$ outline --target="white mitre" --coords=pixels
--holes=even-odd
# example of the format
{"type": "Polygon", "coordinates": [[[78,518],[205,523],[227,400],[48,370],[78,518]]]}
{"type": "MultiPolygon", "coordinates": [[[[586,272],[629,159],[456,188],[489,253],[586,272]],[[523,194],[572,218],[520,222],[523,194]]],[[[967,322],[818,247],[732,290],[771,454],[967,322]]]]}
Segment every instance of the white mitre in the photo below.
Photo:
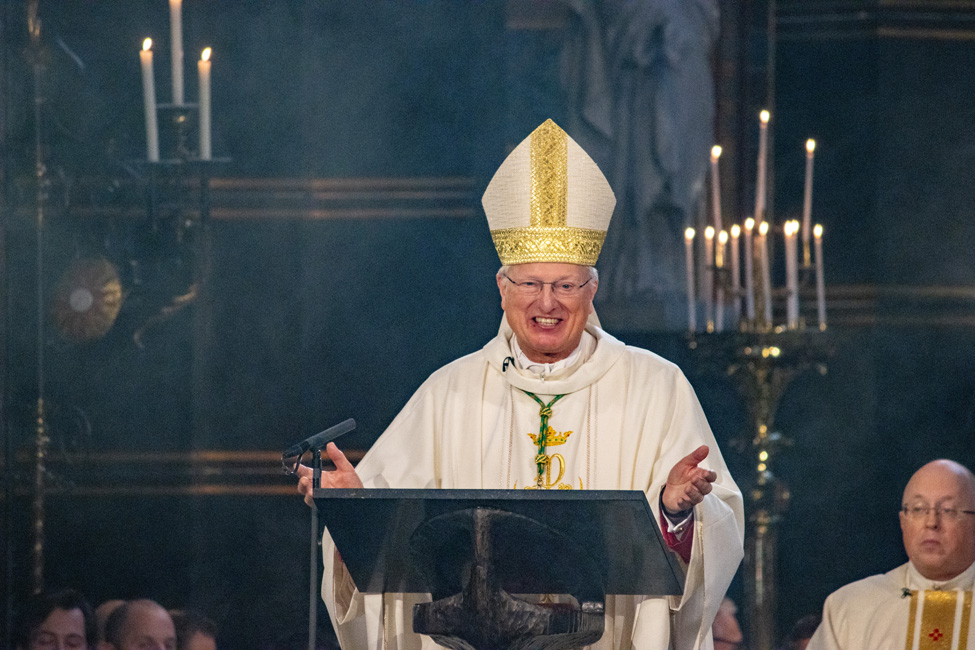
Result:
{"type": "Polygon", "coordinates": [[[494,175],[483,196],[482,201],[496,249],[503,265],[510,265],[537,262],[558,262],[594,266],[599,255],[616,202],[615,195],[597,165],[567,133],[549,119],[537,128],[511,152],[494,175]]]}

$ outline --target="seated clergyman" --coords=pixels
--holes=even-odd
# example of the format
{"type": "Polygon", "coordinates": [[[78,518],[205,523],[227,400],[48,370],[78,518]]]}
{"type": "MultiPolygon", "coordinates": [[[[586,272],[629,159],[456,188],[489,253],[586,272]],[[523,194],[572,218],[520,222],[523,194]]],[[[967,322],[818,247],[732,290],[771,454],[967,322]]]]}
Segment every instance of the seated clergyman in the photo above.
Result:
{"type": "Polygon", "coordinates": [[[829,596],[825,603],[822,622],[808,645],[808,650],[837,649],[845,650],[935,648],[975,650],[975,623],[972,619],[972,592],[975,585],[975,477],[969,469],[951,460],[935,460],[921,467],[909,481],[904,491],[900,520],[904,545],[909,562],[885,574],[872,576],[843,587],[829,596]]]}

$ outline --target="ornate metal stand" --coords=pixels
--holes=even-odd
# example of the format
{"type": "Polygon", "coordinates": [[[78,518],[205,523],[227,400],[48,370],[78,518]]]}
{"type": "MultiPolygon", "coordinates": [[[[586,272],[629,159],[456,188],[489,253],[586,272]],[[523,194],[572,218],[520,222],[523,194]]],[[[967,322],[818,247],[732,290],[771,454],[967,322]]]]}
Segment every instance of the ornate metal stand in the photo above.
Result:
{"type": "Polygon", "coordinates": [[[814,367],[825,373],[825,362],[832,352],[833,344],[828,333],[816,329],[777,330],[765,332],[732,332],[724,334],[706,334],[691,338],[691,347],[698,351],[710,370],[724,373],[733,378],[749,409],[752,428],[739,438],[735,446],[755,473],[738,479],[744,494],[747,515],[744,571],[748,645],[755,650],[770,650],[775,647],[777,527],[786,511],[789,493],[786,483],[773,472],[779,453],[792,442],[773,428],[777,406],[791,379],[801,372],[814,367]]]}
{"type": "MultiPolygon", "coordinates": [[[[415,632],[431,636],[438,644],[453,650],[569,650],[586,646],[599,640],[604,630],[604,596],[599,588],[599,569],[582,548],[566,537],[528,518],[499,510],[475,508],[433,518],[414,534],[415,554],[431,581],[433,602],[419,604],[414,607],[413,628],[415,632]],[[513,596],[501,588],[492,563],[491,550],[499,533],[496,529],[510,532],[515,531],[537,543],[554,557],[560,557],[579,574],[578,590],[575,595],[580,605],[534,604],[513,596]],[[451,537],[458,530],[470,530],[472,551],[471,564],[466,567],[467,581],[459,593],[451,593],[456,576],[444,575],[444,569],[432,561],[432,556],[423,550],[451,537]]],[[[465,544],[458,544],[453,553],[466,551],[465,544]]]]}

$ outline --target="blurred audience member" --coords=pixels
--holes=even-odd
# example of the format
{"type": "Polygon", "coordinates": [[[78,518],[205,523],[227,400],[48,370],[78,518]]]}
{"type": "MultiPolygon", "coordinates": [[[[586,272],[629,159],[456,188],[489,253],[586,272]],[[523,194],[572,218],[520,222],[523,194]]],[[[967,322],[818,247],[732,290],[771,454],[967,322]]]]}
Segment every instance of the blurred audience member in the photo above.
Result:
{"type": "Polygon", "coordinates": [[[144,599],[126,602],[115,610],[107,619],[105,633],[110,650],[176,650],[177,646],[175,627],[168,611],[152,600],[144,599]]]}
{"type": "Polygon", "coordinates": [[[805,650],[813,634],[819,625],[822,617],[818,614],[810,614],[801,618],[795,623],[790,631],[786,636],[779,650],[805,650]]]}
{"type": "Polygon", "coordinates": [[[724,598],[720,605],[712,626],[712,632],[714,644],[714,650],[744,650],[743,633],[736,617],[737,609],[735,602],[728,598],[724,598]]]}
{"type": "Polygon", "coordinates": [[[216,638],[217,632],[216,625],[213,621],[199,613],[192,610],[169,610],[176,630],[178,650],[216,650],[216,638]]]}
{"type": "Polygon", "coordinates": [[[95,609],[95,614],[97,625],[97,643],[98,650],[111,650],[111,646],[106,642],[105,631],[106,623],[108,618],[117,608],[125,603],[125,600],[116,599],[112,599],[99,604],[95,609]]]}
{"type": "Polygon", "coordinates": [[[39,594],[31,598],[22,614],[13,639],[16,650],[45,650],[55,648],[59,650],[87,650],[95,647],[97,631],[95,617],[91,607],[81,594],[74,590],[67,589],[39,594]]]}

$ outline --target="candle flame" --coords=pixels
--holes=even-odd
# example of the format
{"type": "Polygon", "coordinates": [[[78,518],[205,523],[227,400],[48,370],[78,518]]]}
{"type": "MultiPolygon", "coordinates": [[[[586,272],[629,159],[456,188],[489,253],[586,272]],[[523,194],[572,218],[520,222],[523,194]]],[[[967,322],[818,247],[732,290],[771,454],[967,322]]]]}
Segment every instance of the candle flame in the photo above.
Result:
{"type": "Polygon", "coordinates": [[[150,38],[146,38],[143,42],[142,50],[144,51],[148,51],[151,49],[152,45],[152,39],[150,38]]]}
{"type": "Polygon", "coordinates": [[[722,152],[722,147],[719,145],[714,145],[711,150],[711,156],[712,160],[717,160],[721,156],[722,152]]]}
{"type": "Polygon", "coordinates": [[[799,227],[799,222],[796,220],[792,220],[787,222],[784,226],[784,231],[787,236],[792,236],[798,233],[799,227]]]}
{"type": "Polygon", "coordinates": [[[814,139],[808,139],[806,142],[806,149],[808,153],[812,154],[814,151],[816,147],[816,143],[814,139]]]}
{"type": "Polygon", "coordinates": [[[209,61],[211,54],[212,50],[209,46],[202,51],[201,56],[201,61],[209,61]]]}
{"type": "Polygon", "coordinates": [[[822,237],[823,231],[823,226],[820,224],[816,224],[814,228],[814,235],[817,239],[822,237]]]}
{"type": "Polygon", "coordinates": [[[713,226],[707,226],[705,230],[705,236],[708,240],[713,239],[715,232],[715,230],[713,226]]]}
{"type": "Polygon", "coordinates": [[[760,119],[763,124],[767,124],[769,122],[770,118],[770,114],[768,110],[762,110],[760,113],[760,119]]]}
{"type": "Polygon", "coordinates": [[[687,228],[685,231],[685,239],[689,241],[693,240],[695,236],[695,232],[694,228],[687,228]]]}
{"type": "Polygon", "coordinates": [[[739,225],[735,224],[731,227],[731,237],[733,238],[737,238],[739,237],[741,232],[741,228],[739,225]]]}
{"type": "Polygon", "coordinates": [[[753,218],[750,217],[745,220],[745,229],[748,231],[752,231],[754,227],[755,221],[753,218]]]}
{"type": "Polygon", "coordinates": [[[721,230],[718,235],[719,243],[723,245],[727,243],[729,236],[727,231],[721,230]]]}
{"type": "Polygon", "coordinates": [[[769,226],[767,221],[763,221],[759,226],[759,231],[760,235],[765,236],[769,230],[769,226]]]}

